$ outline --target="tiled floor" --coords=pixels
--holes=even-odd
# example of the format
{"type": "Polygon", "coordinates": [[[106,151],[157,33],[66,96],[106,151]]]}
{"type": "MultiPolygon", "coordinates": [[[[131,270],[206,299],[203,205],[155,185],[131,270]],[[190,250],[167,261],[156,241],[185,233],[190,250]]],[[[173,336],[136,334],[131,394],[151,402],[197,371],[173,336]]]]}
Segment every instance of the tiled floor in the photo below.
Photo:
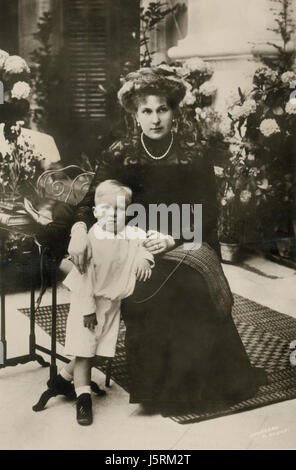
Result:
{"type": "MultiPolygon", "coordinates": [[[[89,427],[81,427],[75,423],[75,406],[61,397],[51,399],[44,411],[36,414],[32,410],[32,406],[38,399],[48,377],[48,369],[43,369],[36,362],[0,370],[0,449],[105,449],[109,450],[138,449],[188,450],[195,449],[296,449],[296,400],[289,401],[250,411],[195,424],[181,425],[159,415],[145,415],[140,405],[129,405],[128,394],[114,382],[105,398],[94,397],[94,424],[89,427]]],[[[253,257],[243,266],[223,265],[233,291],[269,307],[296,317],[296,272],[258,257],[253,257]]],[[[15,294],[7,297],[7,332],[9,357],[27,352],[29,323],[27,318],[18,312],[16,308],[29,306],[29,294],[15,294]]],[[[49,347],[49,337],[37,326],[37,340],[41,344],[49,347]]],[[[68,292],[60,286],[57,299],[60,303],[68,301],[68,292]]],[[[98,371],[94,371],[95,378],[99,384],[104,384],[104,376],[98,371]]],[[[43,304],[50,303],[50,293],[46,293],[43,304]]],[[[62,352],[62,347],[58,346],[58,351],[62,352]]]]}

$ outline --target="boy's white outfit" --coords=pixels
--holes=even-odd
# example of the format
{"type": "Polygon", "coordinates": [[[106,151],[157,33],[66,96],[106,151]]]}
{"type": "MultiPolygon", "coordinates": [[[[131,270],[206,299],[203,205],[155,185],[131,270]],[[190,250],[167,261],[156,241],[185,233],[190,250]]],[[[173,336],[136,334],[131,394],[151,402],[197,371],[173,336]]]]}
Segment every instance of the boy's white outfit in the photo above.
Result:
{"type": "Polygon", "coordinates": [[[84,274],[80,274],[75,265],[63,283],[71,290],[70,310],[67,321],[65,351],[68,356],[91,357],[96,355],[110,357],[114,357],[119,330],[121,299],[128,297],[133,293],[136,281],[135,267],[138,259],[148,259],[152,268],[154,264],[154,256],[142,245],[147,233],[138,228],[127,226],[120,232],[116,234],[105,231],[96,223],[91,228],[88,233],[92,249],[92,258],[84,274]],[[83,325],[83,316],[96,313],[98,324],[93,331],[83,325]]]}

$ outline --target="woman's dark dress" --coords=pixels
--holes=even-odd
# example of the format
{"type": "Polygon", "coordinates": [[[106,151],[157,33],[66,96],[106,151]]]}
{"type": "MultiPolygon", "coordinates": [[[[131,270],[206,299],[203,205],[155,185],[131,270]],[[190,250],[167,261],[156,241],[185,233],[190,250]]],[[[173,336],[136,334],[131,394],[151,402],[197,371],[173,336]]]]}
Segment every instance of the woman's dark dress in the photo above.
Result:
{"type": "MultiPolygon", "coordinates": [[[[161,255],[156,258],[156,264],[150,280],[144,283],[138,282],[133,296],[125,300],[122,307],[123,315],[126,326],[126,349],[130,383],[130,401],[134,403],[148,401],[163,404],[179,404],[191,407],[210,401],[225,401],[236,402],[254,395],[258,388],[258,376],[255,369],[251,368],[248,358],[230,315],[222,320],[216,313],[206,284],[201,274],[185,264],[180,265],[175,272],[157,294],[152,296],[148,301],[137,303],[154,293],[176,265],[176,262],[163,259],[161,255]]],[[[140,146],[131,147],[120,142],[113,146],[105,156],[95,175],[90,191],[79,205],[74,221],[84,220],[89,227],[94,221],[92,212],[94,189],[99,182],[108,179],[116,179],[129,186],[133,191],[133,202],[141,203],[148,209],[148,204],[203,203],[203,241],[217,250],[216,222],[217,218],[216,195],[213,167],[208,158],[202,156],[196,151],[191,156],[180,147],[179,143],[175,143],[169,155],[162,160],[155,161],[148,156],[140,146]]],[[[183,240],[176,240],[177,246],[183,240]]]]}

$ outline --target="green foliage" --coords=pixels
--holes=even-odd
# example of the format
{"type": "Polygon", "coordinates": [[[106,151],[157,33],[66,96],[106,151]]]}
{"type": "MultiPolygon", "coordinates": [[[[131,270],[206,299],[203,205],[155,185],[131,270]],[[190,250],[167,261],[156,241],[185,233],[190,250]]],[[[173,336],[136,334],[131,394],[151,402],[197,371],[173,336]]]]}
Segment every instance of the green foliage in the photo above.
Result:
{"type": "Polygon", "coordinates": [[[282,73],[292,68],[295,58],[295,52],[288,49],[288,45],[292,38],[292,36],[295,30],[295,25],[292,19],[294,12],[292,5],[292,0],[269,0],[277,6],[275,8],[271,8],[275,16],[274,20],[277,26],[273,28],[269,28],[267,29],[274,32],[283,40],[281,45],[271,42],[267,43],[276,49],[278,53],[276,57],[272,58],[262,58],[263,63],[275,70],[279,70],[282,73]]]}
{"type": "MultiPolygon", "coordinates": [[[[296,178],[295,171],[295,153],[296,139],[295,135],[296,121],[296,103],[291,100],[291,90],[290,85],[296,78],[296,74],[294,66],[295,52],[287,46],[295,29],[294,24],[291,19],[291,0],[270,0],[278,5],[274,10],[276,27],[271,30],[280,36],[282,44],[271,43],[276,49],[277,54],[270,58],[261,58],[265,66],[261,66],[255,71],[251,88],[243,92],[239,87],[237,95],[229,109],[228,115],[231,120],[231,127],[226,139],[230,145],[231,157],[228,163],[232,170],[226,174],[226,185],[230,186],[236,197],[243,190],[248,192],[249,196],[243,205],[236,199],[240,205],[240,210],[236,213],[243,213],[248,232],[252,229],[257,232],[256,238],[268,242],[282,235],[291,236],[293,232],[292,220],[295,215],[296,178]],[[234,179],[230,176],[238,169],[242,172],[234,179]]],[[[221,189],[223,193],[223,184],[221,189]]]]}

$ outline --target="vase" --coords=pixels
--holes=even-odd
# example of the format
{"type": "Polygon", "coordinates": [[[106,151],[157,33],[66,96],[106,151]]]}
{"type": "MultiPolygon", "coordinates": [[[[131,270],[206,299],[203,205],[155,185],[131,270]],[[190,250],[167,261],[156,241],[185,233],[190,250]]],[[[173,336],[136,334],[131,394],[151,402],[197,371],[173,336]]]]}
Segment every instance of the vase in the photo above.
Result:
{"type": "Polygon", "coordinates": [[[238,262],[240,257],[240,244],[238,243],[228,243],[220,242],[220,249],[222,261],[229,264],[234,264],[238,262]]]}

